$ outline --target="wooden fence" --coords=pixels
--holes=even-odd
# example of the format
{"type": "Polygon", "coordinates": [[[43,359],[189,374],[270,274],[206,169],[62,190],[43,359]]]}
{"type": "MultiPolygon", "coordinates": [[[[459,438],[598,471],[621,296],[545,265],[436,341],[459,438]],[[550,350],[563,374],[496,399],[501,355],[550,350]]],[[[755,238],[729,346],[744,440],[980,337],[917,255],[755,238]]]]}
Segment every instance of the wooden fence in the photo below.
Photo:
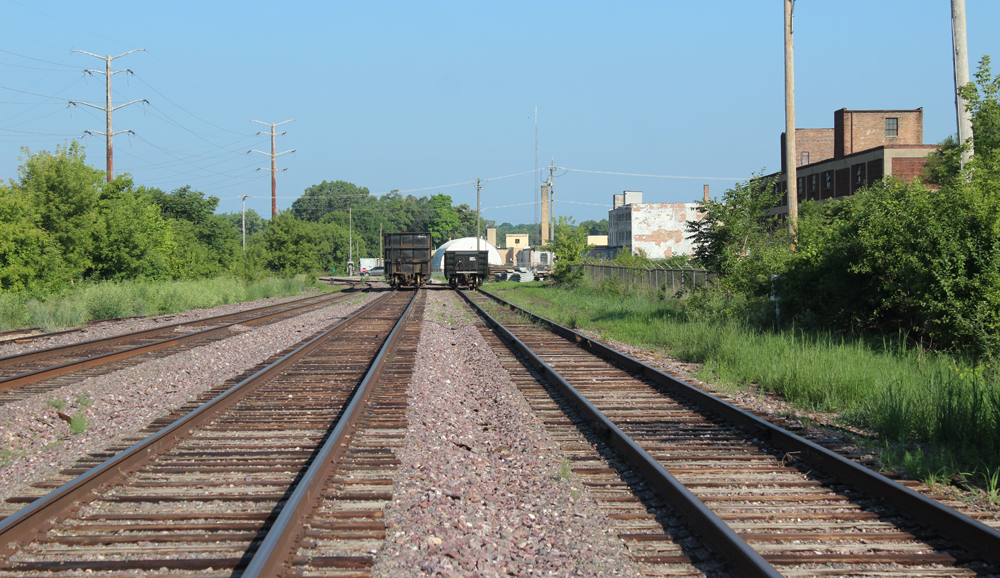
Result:
{"type": "Polygon", "coordinates": [[[704,269],[672,269],[627,267],[607,265],[581,264],[572,266],[574,271],[582,267],[585,275],[595,284],[599,284],[607,280],[619,280],[623,285],[637,289],[655,292],[664,287],[669,294],[688,293],[697,288],[703,288],[717,286],[717,275],[704,269]]]}

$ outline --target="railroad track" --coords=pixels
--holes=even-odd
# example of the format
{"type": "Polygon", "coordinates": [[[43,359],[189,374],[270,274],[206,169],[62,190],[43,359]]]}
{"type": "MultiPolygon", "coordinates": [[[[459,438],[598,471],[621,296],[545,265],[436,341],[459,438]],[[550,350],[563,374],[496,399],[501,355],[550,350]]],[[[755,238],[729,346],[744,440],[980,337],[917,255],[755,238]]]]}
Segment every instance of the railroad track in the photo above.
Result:
{"type": "Polygon", "coordinates": [[[1000,569],[1000,532],[783,429],[585,337],[490,296],[462,294],[488,324],[480,328],[554,438],[562,443],[573,469],[604,508],[635,559],[651,575],[702,575],[722,571],[741,576],[961,576],[996,575],[1000,569]],[[507,352],[501,341],[517,353],[507,352]]]}
{"type": "Polygon", "coordinates": [[[340,293],[317,296],[203,319],[184,322],[113,336],[0,357],[0,406],[74,383],[86,378],[109,373],[160,356],[174,354],[182,348],[193,348],[226,338],[239,326],[272,323],[350,298],[355,293],[340,293]]]}
{"type": "MultiPolygon", "coordinates": [[[[0,522],[0,576],[41,576],[54,572],[121,573],[128,570],[172,574],[270,576],[285,573],[323,572],[372,566],[371,539],[379,539],[382,504],[392,491],[385,483],[395,465],[391,447],[401,442],[405,428],[406,389],[419,333],[419,320],[422,292],[393,292],[385,295],[191,413],[46,495],[14,498],[29,505],[0,522]]],[[[52,482],[38,485],[45,492],[52,482]]]]}

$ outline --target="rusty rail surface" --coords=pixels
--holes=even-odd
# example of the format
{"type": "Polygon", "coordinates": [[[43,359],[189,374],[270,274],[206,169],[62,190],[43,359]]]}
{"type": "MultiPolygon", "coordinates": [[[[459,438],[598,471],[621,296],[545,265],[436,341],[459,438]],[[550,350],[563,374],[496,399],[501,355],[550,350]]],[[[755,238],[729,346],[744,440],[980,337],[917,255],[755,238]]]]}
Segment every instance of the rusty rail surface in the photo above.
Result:
{"type": "Polygon", "coordinates": [[[124,568],[193,570],[240,568],[248,562],[263,534],[268,531],[312,463],[319,461],[319,445],[350,425],[340,425],[349,414],[346,406],[366,408],[365,400],[357,400],[358,383],[379,366],[373,357],[386,358],[384,343],[417,293],[387,293],[351,316],[300,345],[295,350],[164,429],[0,521],[0,573],[28,575],[55,570],[119,571],[124,568]],[[114,546],[124,543],[144,555],[122,554],[123,560],[79,557],[73,553],[73,545],[106,552],[111,559],[116,553],[114,546]],[[178,559],[179,550],[168,545],[186,540],[207,545],[198,547],[215,555],[178,559]],[[205,511],[206,503],[248,503],[247,511],[205,511]],[[114,509],[120,504],[140,504],[133,514],[114,509]],[[224,435],[246,430],[231,441],[224,435]],[[120,532],[141,532],[138,536],[119,536],[120,532]],[[170,503],[192,505],[171,510],[170,503]],[[227,476],[240,483],[226,485],[227,476]],[[294,447],[279,449],[284,442],[294,447]]]}
{"type": "Polygon", "coordinates": [[[235,325],[244,325],[260,323],[308,309],[325,306],[348,298],[354,293],[338,293],[256,308],[240,312],[174,324],[98,339],[22,353],[0,358],[0,393],[27,385],[34,384],[70,373],[115,362],[162,349],[224,335],[235,325]],[[207,325],[208,328],[161,339],[161,334],[207,325]],[[39,363],[47,360],[53,363],[39,363]]]}
{"type": "MultiPolygon", "coordinates": [[[[895,563],[905,566],[942,564],[947,570],[928,568],[927,575],[971,575],[971,569],[954,566],[969,562],[974,567],[1000,560],[1000,532],[816,444],[659,371],[590,338],[513,305],[487,293],[481,292],[503,307],[531,321],[508,322],[506,327],[476,305],[477,298],[462,294],[490,326],[529,359],[529,363],[549,381],[593,424],[599,435],[646,473],[675,510],[691,516],[692,524],[713,547],[733,560],[732,571],[745,575],[778,575],[771,564],[793,568],[801,564],[834,564],[895,563]],[[815,546],[818,553],[810,555],[789,546],[787,553],[776,553],[780,548],[761,545],[784,540],[863,540],[864,532],[804,532],[788,521],[788,536],[756,531],[733,532],[729,526],[741,517],[727,509],[737,498],[717,495],[720,487],[737,494],[736,482],[725,477],[726,467],[719,468],[715,481],[706,481],[695,472],[713,459],[722,464],[727,454],[730,460],[755,460],[764,465],[769,458],[775,476],[797,469],[804,477],[774,482],[790,495],[745,497],[762,511],[742,518],[758,520],[758,529],[766,529],[763,520],[781,518],[783,514],[766,514],[767,510],[784,504],[793,509],[809,502],[816,511],[800,513],[803,527],[823,519],[822,504],[868,504],[844,518],[874,519],[912,530],[866,534],[872,541],[885,540],[899,544],[897,553],[873,544],[874,554],[855,556],[837,553],[850,547],[815,546]],[[670,446],[670,436],[661,432],[668,428],[694,427],[705,440],[700,447],[670,446]],[[714,423],[726,423],[744,439],[743,450],[736,449],[736,433],[710,433],[714,423]],[[792,488],[822,488],[825,494],[791,496],[792,488]],[[732,435],[731,448],[712,447],[712,439],[725,440],[725,435],[732,435]],[[750,569],[752,557],[747,555],[748,542],[761,552],[750,569]],[[635,402],[612,401],[614,395],[635,395],[635,402]],[[676,471],[684,483],[678,488],[670,470],[676,471]],[[581,391],[580,386],[597,400],[591,403],[581,391]],[[599,369],[598,358],[611,369],[599,369]],[[817,484],[818,471],[827,477],[817,484]],[[914,540],[913,548],[899,542],[914,540]],[[537,328],[538,324],[550,327],[550,331],[537,328]],[[553,332],[564,339],[552,340],[553,332]],[[599,382],[615,383],[604,388],[599,382]],[[608,410],[619,417],[608,418],[608,410]],[[671,397],[678,401],[660,403],[671,397]],[[683,485],[697,489],[688,492],[683,485]]],[[[733,477],[739,468],[730,465],[733,477]]]]}

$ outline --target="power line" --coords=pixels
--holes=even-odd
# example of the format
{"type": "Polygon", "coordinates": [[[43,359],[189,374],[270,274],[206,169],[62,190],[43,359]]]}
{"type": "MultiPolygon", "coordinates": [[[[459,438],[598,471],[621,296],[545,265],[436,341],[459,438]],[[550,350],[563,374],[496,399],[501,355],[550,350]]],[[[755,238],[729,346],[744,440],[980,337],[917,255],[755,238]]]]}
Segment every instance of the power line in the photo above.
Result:
{"type": "Polygon", "coordinates": [[[76,68],[75,66],[41,59],[25,55],[2,49],[0,49],[0,52],[23,58],[54,65],[59,66],[63,66],[70,70],[76,68]]]}
{"type": "Polygon", "coordinates": [[[647,177],[654,178],[689,179],[694,180],[714,180],[737,181],[744,179],[746,177],[715,177],[693,176],[662,175],[650,174],[642,174],[618,172],[577,169],[562,167],[556,167],[556,168],[572,172],[576,172],[625,176],[647,177]]]}

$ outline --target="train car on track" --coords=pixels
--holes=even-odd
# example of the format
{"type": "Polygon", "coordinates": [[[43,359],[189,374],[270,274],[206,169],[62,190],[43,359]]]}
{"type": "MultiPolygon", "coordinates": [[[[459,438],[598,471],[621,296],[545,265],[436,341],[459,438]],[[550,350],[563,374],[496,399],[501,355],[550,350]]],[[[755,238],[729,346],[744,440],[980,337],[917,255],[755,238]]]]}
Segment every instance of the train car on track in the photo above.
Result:
{"type": "Polygon", "coordinates": [[[431,275],[432,238],[430,232],[411,232],[407,233],[384,233],[384,273],[386,281],[393,287],[400,287],[407,286],[418,287],[427,282],[431,275]]]}
{"type": "Polygon", "coordinates": [[[489,265],[488,261],[489,253],[486,249],[478,251],[444,251],[444,275],[453,289],[461,287],[476,288],[489,276],[489,265]]]}

